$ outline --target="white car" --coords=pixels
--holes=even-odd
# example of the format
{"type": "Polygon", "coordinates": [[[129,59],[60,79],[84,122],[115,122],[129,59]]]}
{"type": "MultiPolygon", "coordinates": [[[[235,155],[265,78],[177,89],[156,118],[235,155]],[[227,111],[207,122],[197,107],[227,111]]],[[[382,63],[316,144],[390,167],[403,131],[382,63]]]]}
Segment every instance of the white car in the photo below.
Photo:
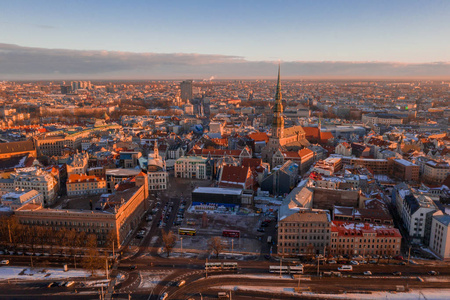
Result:
{"type": "Polygon", "coordinates": [[[360,264],[356,261],[353,260],[349,263],[352,265],[358,265],[360,264]]]}
{"type": "Polygon", "coordinates": [[[9,260],[2,260],[1,262],[0,260],[0,264],[4,265],[8,265],[9,264],[9,260]]]}
{"type": "Polygon", "coordinates": [[[365,271],[363,274],[366,276],[372,276],[372,272],[370,271],[365,271]]]}
{"type": "Polygon", "coordinates": [[[166,291],[165,293],[161,295],[160,300],[164,300],[168,298],[168,294],[166,291]]]}

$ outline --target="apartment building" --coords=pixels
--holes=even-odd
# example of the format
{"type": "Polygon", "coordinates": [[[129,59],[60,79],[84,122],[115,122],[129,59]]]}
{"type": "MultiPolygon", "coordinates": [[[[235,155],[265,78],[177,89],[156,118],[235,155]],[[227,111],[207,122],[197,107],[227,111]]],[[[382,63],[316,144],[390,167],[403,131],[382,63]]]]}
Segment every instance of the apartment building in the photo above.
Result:
{"type": "Polygon", "coordinates": [[[130,178],[132,178],[138,175],[142,171],[139,169],[125,169],[117,168],[115,169],[110,169],[106,170],[105,175],[106,173],[107,188],[107,192],[111,193],[115,190],[115,185],[121,182],[130,178]]]}
{"type": "Polygon", "coordinates": [[[49,135],[37,137],[35,140],[37,151],[39,155],[54,156],[59,156],[64,148],[77,149],[81,149],[81,143],[83,139],[90,135],[90,131],[84,131],[77,133],[69,135],[64,134],[54,135],[49,135]]]}
{"type": "Polygon", "coordinates": [[[14,181],[14,189],[19,190],[35,190],[43,195],[44,205],[52,205],[57,195],[57,190],[58,184],[56,179],[50,173],[46,172],[39,168],[35,167],[30,167],[28,168],[16,169],[16,172],[11,174],[11,177],[14,181]]]}
{"type": "Polygon", "coordinates": [[[331,232],[330,250],[332,255],[390,255],[392,256],[401,254],[401,241],[402,237],[398,229],[380,225],[375,225],[367,223],[357,223],[338,221],[333,221],[330,228],[331,232]]]}
{"type": "Polygon", "coordinates": [[[272,166],[283,165],[286,161],[291,160],[298,164],[299,168],[299,174],[303,174],[306,173],[314,162],[314,152],[307,148],[297,151],[283,151],[279,149],[273,154],[272,159],[272,166]]]}
{"type": "Polygon", "coordinates": [[[312,209],[299,209],[287,216],[279,214],[278,231],[278,256],[292,256],[307,255],[324,254],[324,253],[330,244],[330,218],[328,212],[324,210],[312,209]]]}
{"type": "Polygon", "coordinates": [[[450,260],[450,228],[449,230],[450,222],[450,215],[442,214],[433,216],[432,220],[431,233],[429,245],[429,248],[443,260],[450,260]]]}
{"type": "Polygon", "coordinates": [[[7,193],[1,197],[1,204],[6,207],[8,207],[12,210],[16,210],[22,206],[28,203],[43,205],[43,195],[35,190],[31,190],[27,191],[15,191],[7,193]]]}
{"type": "Polygon", "coordinates": [[[69,159],[66,165],[67,165],[67,176],[69,176],[73,174],[79,174],[79,175],[88,173],[87,172],[89,159],[89,157],[88,153],[77,153],[70,157],[69,159]]]}
{"type": "Polygon", "coordinates": [[[411,162],[404,159],[395,159],[393,165],[393,175],[398,178],[404,181],[416,181],[416,183],[419,179],[419,166],[411,162]]]}
{"type": "Polygon", "coordinates": [[[329,157],[324,160],[317,161],[312,170],[314,172],[324,175],[332,175],[336,172],[340,170],[342,167],[342,159],[338,157],[329,157]]]}
{"type": "MultiPolygon", "coordinates": [[[[346,157],[342,157],[342,163],[345,164],[364,167],[368,169],[374,173],[372,174],[388,174],[390,169],[389,165],[389,161],[386,159],[382,159],[362,158],[346,157]]],[[[333,157],[337,157],[334,154],[333,157]]]]}
{"type": "Polygon", "coordinates": [[[207,172],[208,168],[208,159],[203,157],[197,156],[183,156],[176,160],[175,165],[175,177],[185,178],[200,179],[211,179],[211,174],[207,172]]]}
{"type": "Polygon", "coordinates": [[[430,183],[437,184],[441,184],[446,178],[450,173],[450,166],[448,162],[442,161],[429,160],[424,164],[423,169],[423,180],[430,183]]]}
{"type": "Polygon", "coordinates": [[[335,148],[335,153],[340,155],[347,156],[351,156],[352,154],[352,149],[351,145],[346,142],[341,142],[343,143],[339,143],[335,148]]]}
{"type": "Polygon", "coordinates": [[[147,185],[144,185],[131,188],[121,192],[117,192],[108,198],[108,204],[104,210],[55,209],[45,208],[39,205],[33,204],[27,204],[18,209],[15,213],[19,222],[24,225],[35,225],[51,227],[56,230],[63,228],[70,230],[83,231],[87,234],[96,234],[99,245],[104,245],[111,230],[115,235],[120,246],[123,244],[130,233],[134,231],[139,225],[141,220],[148,208],[148,203],[146,200],[148,194],[147,185]]]}
{"type": "Polygon", "coordinates": [[[401,124],[403,123],[403,119],[391,114],[365,114],[364,116],[363,114],[361,121],[366,124],[375,125],[375,124],[392,125],[396,125],[401,124]]]}
{"type": "Polygon", "coordinates": [[[396,209],[402,221],[403,225],[407,231],[412,242],[428,244],[430,237],[432,218],[435,212],[437,212],[438,208],[431,198],[426,195],[413,192],[403,183],[396,186],[393,191],[393,200],[395,201],[396,209]]]}
{"type": "Polygon", "coordinates": [[[266,191],[273,195],[281,195],[289,193],[296,185],[298,181],[298,165],[292,161],[288,160],[281,167],[277,167],[273,168],[268,176],[262,180],[260,184],[261,190],[266,191]]]}
{"type": "Polygon", "coordinates": [[[71,174],[68,178],[66,185],[67,189],[67,196],[84,195],[101,194],[107,192],[107,184],[105,178],[95,176],[91,176],[82,174],[81,175],[77,174],[71,174]]]}

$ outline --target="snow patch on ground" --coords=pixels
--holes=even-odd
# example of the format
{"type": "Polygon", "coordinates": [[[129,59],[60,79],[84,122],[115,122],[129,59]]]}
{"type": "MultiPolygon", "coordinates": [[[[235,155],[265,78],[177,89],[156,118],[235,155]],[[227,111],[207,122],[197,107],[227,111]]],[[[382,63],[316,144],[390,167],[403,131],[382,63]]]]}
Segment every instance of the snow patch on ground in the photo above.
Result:
{"type": "Polygon", "coordinates": [[[251,291],[273,293],[288,295],[297,295],[312,296],[318,299],[363,299],[367,300],[372,299],[403,299],[407,300],[412,299],[419,299],[424,298],[430,300],[443,300],[449,299],[450,289],[430,289],[412,290],[409,292],[402,292],[394,293],[382,291],[368,294],[349,293],[343,294],[320,294],[309,292],[302,292],[298,293],[294,291],[294,288],[273,287],[261,286],[243,286],[225,285],[216,288],[226,291],[234,290],[235,291],[251,291]]]}
{"type": "MultiPolygon", "coordinates": [[[[280,280],[278,279],[287,280],[293,280],[293,278],[291,276],[283,274],[281,278],[280,279],[279,275],[258,274],[243,275],[239,274],[238,274],[232,274],[228,275],[214,275],[214,278],[241,278],[260,279],[275,279],[280,280]]],[[[303,280],[310,280],[309,276],[304,278],[301,279],[303,280]]]]}
{"type": "Polygon", "coordinates": [[[27,280],[46,280],[61,279],[77,277],[90,277],[90,272],[82,269],[74,270],[70,270],[65,273],[63,269],[47,268],[34,268],[12,267],[0,267],[0,280],[20,279],[27,280]]]}
{"type": "Polygon", "coordinates": [[[93,287],[91,288],[98,287],[107,287],[109,283],[109,280],[105,279],[103,280],[87,281],[83,282],[84,286],[87,287],[93,287]]]}
{"type": "Polygon", "coordinates": [[[155,288],[158,283],[163,279],[172,273],[171,271],[154,271],[152,272],[140,272],[140,283],[138,288],[141,289],[151,289],[155,288]]]}
{"type": "Polygon", "coordinates": [[[421,277],[423,278],[425,282],[450,282],[450,278],[446,277],[421,277]]]}

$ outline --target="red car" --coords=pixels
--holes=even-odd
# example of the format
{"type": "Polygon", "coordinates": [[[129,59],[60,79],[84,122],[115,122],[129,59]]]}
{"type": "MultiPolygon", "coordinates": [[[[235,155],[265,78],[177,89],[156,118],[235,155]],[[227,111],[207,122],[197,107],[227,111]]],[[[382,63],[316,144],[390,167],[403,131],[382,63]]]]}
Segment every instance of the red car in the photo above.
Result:
{"type": "Polygon", "coordinates": [[[403,256],[398,255],[400,256],[395,256],[394,259],[396,260],[400,260],[400,261],[404,260],[403,256]]]}

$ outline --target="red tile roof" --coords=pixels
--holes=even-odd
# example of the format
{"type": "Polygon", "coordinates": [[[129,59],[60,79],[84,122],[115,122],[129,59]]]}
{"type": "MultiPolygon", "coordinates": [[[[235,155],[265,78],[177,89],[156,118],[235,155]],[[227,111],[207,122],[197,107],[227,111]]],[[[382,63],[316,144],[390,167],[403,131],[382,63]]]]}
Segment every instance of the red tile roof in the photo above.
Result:
{"type": "Polygon", "coordinates": [[[227,155],[235,157],[239,157],[241,150],[233,150],[215,149],[193,149],[189,152],[197,155],[207,156],[209,154],[212,156],[217,157],[221,157],[225,155],[227,155]]]}
{"type": "Polygon", "coordinates": [[[250,188],[253,183],[248,181],[252,174],[250,167],[240,166],[235,166],[225,165],[223,168],[222,173],[219,184],[220,187],[231,187],[250,188]]]}
{"type": "Polygon", "coordinates": [[[402,237],[398,229],[394,228],[391,228],[379,225],[373,225],[365,223],[364,226],[361,226],[361,223],[357,223],[340,221],[333,221],[331,225],[331,232],[337,232],[339,236],[362,236],[363,233],[376,233],[377,237],[397,237],[401,238],[402,237]]]}
{"type": "Polygon", "coordinates": [[[317,127],[303,127],[303,129],[305,132],[305,136],[307,139],[310,138],[314,138],[318,139],[319,137],[319,128],[317,127]]]}
{"type": "Polygon", "coordinates": [[[268,136],[267,133],[263,132],[255,132],[257,133],[252,133],[248,135],[249,138],[255,141],[265,141],[267,144],[268,140],[268,136]]]}

